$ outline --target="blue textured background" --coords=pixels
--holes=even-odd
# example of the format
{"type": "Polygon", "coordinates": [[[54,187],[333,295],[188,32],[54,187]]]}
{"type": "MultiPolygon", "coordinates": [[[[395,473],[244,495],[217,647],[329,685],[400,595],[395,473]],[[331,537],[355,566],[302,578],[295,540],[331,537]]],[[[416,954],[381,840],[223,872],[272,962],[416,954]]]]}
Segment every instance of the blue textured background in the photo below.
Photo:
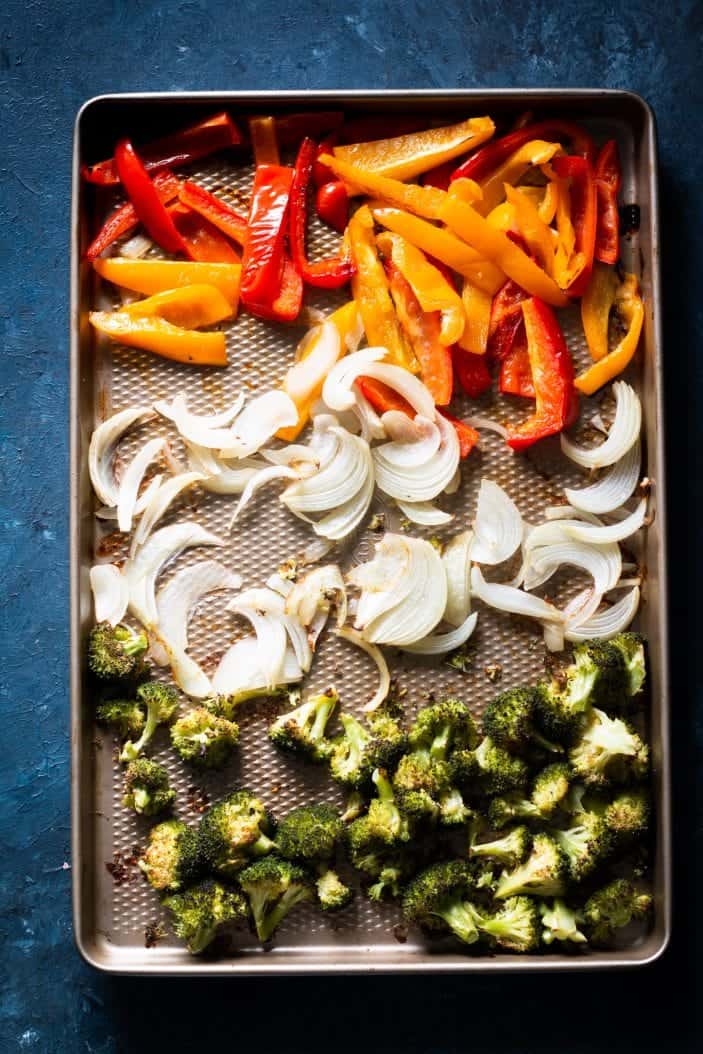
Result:
{"type": "Polygon", "coordinates": [[[700,470],[701,417],[695,402],[703,391],[698,347],[703,329],[701,247],[703,225],[702,92],[703,6],[700,2],[638,3],[484,0],[471,3],[381,2],[179,0],[169,3],[152,0],[3,0],[0,12],[0,258],[2,265],[0,392],[0,516],[3,580],[0,591],[1,685],[4,731],[0,765],[0,961],[0,1049],[39,1052],[137,1052],[160,1049],[244,1048],[250,1040],[267,1050],[302,1051],[363,1042],[372,1051],[650,1051],[693,1049],[695,1032],[693,933],[696,879],[691,846],[696,819],[691,789],[696,753],[694,701],[701,680],[687,656],[697,572],[693,506],[701,487],[684,489],[684,472],[700,470]],[[76,110],[87,97],[109,91],[285,88],[553,86],[625,87],[642,93],[657,111],[662,158],[665,324],[671,467],[671,539],[675,573],[671,621],[684,640],[674,648],[674,717],[677,851],[675,939],[664,959],[648,970],[605,978],[466,979],[448,978],[199,982],[104,978],[84,965],[73,947],[70,916],[67,576],[68,248],[71,133],[76,110]]]}

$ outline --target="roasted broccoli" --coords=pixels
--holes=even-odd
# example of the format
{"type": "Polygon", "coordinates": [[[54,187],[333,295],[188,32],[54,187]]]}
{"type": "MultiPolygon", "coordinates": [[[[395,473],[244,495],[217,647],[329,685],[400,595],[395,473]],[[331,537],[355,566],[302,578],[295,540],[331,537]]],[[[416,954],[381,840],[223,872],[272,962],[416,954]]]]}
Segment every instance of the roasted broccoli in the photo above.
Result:
{"type": "Polygon", "coordinates": [[[172,745],[183,760],[201,768],[216,769],[222,768],[230,757],[238,741],[239,729],[237,724],[224,717],[218,716],[202,705],[189,710],[172,725],[170,732],[172,745]]]}
{"type": "Polygon", "coordinates": [[[612,881],[594,893],[587,901],[584,910],[585,921],[590,940],[598,945],[609,942],[617,930],[627,925],[632,921],[645,919],[649,914],[652,904],[651,894],[641,892],[627,879],[619,878],[612,881]]]}
{"type": "Polygon", "coordinates": [[[175,791],[170,788],[168,773],[164,767],[151,759],[140,757],[127,766],[125,777],[125,793],[122,804],[141,815],[152,816],[169,809],[175,800],[175,791]]]}
{"type": "Polygon", "coordinates": [[[535,777],[532,784],[530,799],[545,819],[551,819],[558,810],[565,807],[571,784],[572,774],[568,765],[563,762],[556,762],[541,770],[535,777]]]}
{"type": "Polygon", "coordinates": [[[515,687],[502,693],[487,706],[483,716],[483,733],[497,745],[511,752],[522,756],[529,755],[536,748],[556,753],[563,752],[563,747],[544,738],[535,727],[534,718],[539,702],[539,689],[531,687],[515,687]]]}
{"type": "Polygon", "coordinates": [[[359,791],[353,790],[348,797],[341,818],[345,824],[350,822],[361,816],[365,809],[366,805],[363,795],[359,791]]]}
{"type": "Polygon", "coordinates": [[[479,736],[475,723],[467,707],[456,698],[448,697],[419,711],[408,736],[409,743],[412,750],[426,750],[432,759],[446,761],[454,749],[472,749],[478,744],[479,736]]]}
{"type": "Polygon", "coordinates": [[[178,692],[172,687],[154,682],[147,682],[139,686],[136,693],[137,701],[146,707],[146,719],[142,732],[137,741],[128,740],[124,745],[120,755],[120,760],[124,762],[135,760],[149,743],[159,725],[168,723],[172,718],[178,706],[178,692]]]}
{"type": "Polygon", "coordinates": [[[333,740],[329,759],[331,776],[342,785],[355,788],[365,787],[370,781],[374,768],[391,766],[406,747],[407,738],[395,720],[387,715],[370,715],[366,726],[349,714],[339,714],[344,733],[333,740]]]}
{"type": "Polygon", "coordinates": [[[234,721],[234,716],[239,702],[236,697],[228,695],[216,694],[202,700],[199,705],[203,707],[216,716],[225,718],[230,721],[234,721]]]}
{"type": "Polygon", "coordinates": [[[503,794],[524,787],[528,778],[528,767],[522,759],[513,756],[504,749],[496,745],[489,737],[485,737],[476,749],[457,751],[452,760],[452,772],[459,785],[479,794],[490,795],[503,794]]]}
{"type": "Polygon", "coordinates": [[[569,908],[561,898],[555,898],[552,903],[551,908],[547,902],[540,903],[539,908],[542,920],[542,942],[549,945],[556,941],[562,942],[583,943],[587,942],[587,938],[578,928],[584,921],[584,916],[580,911],[569,908]]]}
{"type": "Polygon", "coordinates": [[[412,870],[412,855],[408,850],[408,844],[411,834],[411,826],[407,818],[400,810],[385,772],[376,769],[373,776],[378,795],[371,801],[367,814],[353,821],[345,831],[350,860],[354,867],[371,877],[380,880],[369,894],[377,899],[388,889],[396,896],[400,880],[412,870]]]}
{"type": "Polygon", "coordinates": [[[568,879],[569,872],[567,856],[553,835],[541,832],[534,836],[531,854],[524,863],[509,872],[503,872],[497,886],[495,896],[500,900],[520,894],[531,894],[541,896],[558,896],[562,894],[568,879]]]}
{"type": "Polygon", "coordinates": [[[604,819],[612,833],[616,844],[618,848],[631,843],[635,839],[642,837],[648,831],[650,812],[649,796],[645,790],[621,791],[606,807],[604,813],[604,819]]]}
{"type": "Polygon", "coordinates": [[[276,831],[276,841],[277,851],[285,858],[300,862],[327,861],[333,856],[336,846],[344,831],[344,826],[337,810],[328,804],[320,803],[295,808],[287,814],[279,824],[276,831]]]}
{"type": "Polygon", "coordinates": [[[335,871],[330,868],[325,868],[319,875],[315,883],[318,903],[324,911],[333,911],[340,910],[348,905],[353,897],[353,890],[343,883],[335,871]]]}
{"type": "Polygon", "coordinates": [[[269,735],[273,743],[280,749],[303,755],[310,760],[318,762],[328,759],[333,746],[325,737],[325,729],[338,700],[337,693],[331,688],[325,693],[312,696],[293,710],[282,715],[274,721],[269,730],[269,735]]]}
{"type": "Polygon", "coordinates": [[[142,857],[139,861],[139,866],[153,888],[160,891],[177,892],[196,880],[202,872],[197,832],[180,821],[173,819],[161,823],[150,830],[149,843],[142,857]]]}
{"type": "Polygon", "coordinates": [[[478,920],[480,916],[478,910],[469,898],[475,889],[471,870],[465,861],[453,860],[448,862],[433,864],[410,882],[405,891],[402,903],[403,914],[406,921],[431,931],[451,931],[458,939],[467,944],[474,944],[479,938],[478,920]]]}
{"type": "Polygon", "coordinates": [[[611,645],[619,650],[624,660],[628,678],[628,694],[631,699],[639,695],[643,689],[646,678],[646,661],[643,637],[633,632],[625,632],[619,634],[610,641],[611,645]]]}
{"type": "MultiPolygon", "coordinates": [[[[384,770],[376,769],[373,773],[372,778],[376,788],[376,796],[371,800],[366,816],[362,818],[365,822],[371,837],[388,846],[395,846],[410,839],[410,830],[407,820],[402,814],[395,799],[393,788],[384,770]]],[[[354,821],[358,824],[362,821],[354,821]]]]}
{"type": "Polygon", "coordinates": [[[306,870],[278,856],[269,855],[251,864],[238,874],[238,882],[248,898],[258,937],[263,942],[269,941],[279,924],[296,904],[313,899],[315,895],[314,883],[306,870]]]}
{"type": "Polygon", "coordinates": [[[239,890],[227,888],[215,880],[207,880],[181,893],[177,893],[165,898],[163,902],[172,914],[173,927],[177,936],[186,942],[189,951],[195,955],[200,953],[211,943],[220,927],[228,923],[248,918],[248,909],[246,900],[239,890]]]}
{"type": "Polygon", "coordinates": [[[566,830],[553,830],[552,834],[564,851],[568,859],[569,872],[573,881],[579,882],[592,873],[613,850],[613,837],[607,824],[603,818],[592,812],[583,812],[578,815],[576,824],[566,830]]]}
{"type": "Polygon", "coordinates": [[[479,914],[476,923],[481,936],[487,936],[493,944],[506,950],[522,953],[530,952],[539,946],[541,933],[539,909],[534,901],[528,896],[521,895],[508,898],[494,914],[479,914]]]}
{"type": "Polygon", "coordinates": [[[626,782],[643,778],[647,773],[649,761],[648,748],[634,729],[622,719],[609,717],[603,710],[593,708],[579,738],[569,752],[569,760],[576,776],[588,786],[597,787],[606,787],[612,783],[626,782]]]}
{"type": "Polygon", "coordinates": [[[513,829],[501,838],[488,842],[473,844],[470,848],[470,858],[486,858],[509,868],[514,868],[525,860],[529,855],[532,844],[532,837],[525,825],[513,829]]]}
{"type": "Polygon", "coordinates": [[[395,899],[401,895],[403,883],[411,872],[408,855],[402,853],[390,857],[377,873],[376,881],[369,885],[366,890],[368,897],[376,902],[380,902],[388,898],[395,899]]]}
{"type": "Polygon", "coordinates": [[[102,680],[124,680],[137,678],[144,671],[144,658],[148,645],[147,635],[143,632],[137,632],[122,624],[113,627],[107,622],[101,622],[94,626],[89,636],[88,649],[88,662],[91,672],[102,680]]]}
{"type": "Polygon", "coordinates": [[[235,792],[211,807],[201,820],[198,833],[200,850],[203,859],[209,869],[226,877],[232,876],[251,861],[272,851],[276,846],[270,835],[271,823],[263,804],[248,790],[243,789],[235,792]]]}
{"type": "Polygon", "coordinates": [[[144,730],[146,719],[143,709],[136,700],[128,699],[115,699],[101,702],[97,708],[96,715],[98,723],[111,727],[122,740],[132,736],[138,738],[144,730]]]}

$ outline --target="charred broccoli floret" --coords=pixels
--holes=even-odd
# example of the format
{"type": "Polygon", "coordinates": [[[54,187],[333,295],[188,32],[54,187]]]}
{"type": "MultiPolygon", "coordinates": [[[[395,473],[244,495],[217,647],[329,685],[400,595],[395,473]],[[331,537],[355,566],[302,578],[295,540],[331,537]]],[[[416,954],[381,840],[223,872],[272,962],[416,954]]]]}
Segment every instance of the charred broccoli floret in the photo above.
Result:
{"type": "Polygon", "coordinates": [[[584,910],[585,923],[592,943],[601,944],[609,942],[617,930],[627,925],[634,920],[642,920],[648,917],[652,904],[651,894],[639,891],[631,882],[623,878],[619,878],[612,881],[594,893],[587,901],[584,910]]]}
{"type": "Polygon", "coordinates": [[[549,945],[556,941],[562,942],[587,943],[587,938],[578,928],[584,921],[584,916],[580,911],[569,908],[561,898],[555,898],[550,906],[547,902],[540,903],[539,908],[542,920],[542,942],[549,945]]]}
{"type": "Polygon", "coordinates": [[[534,778],[530,797],[532,802],[538,809],[542,817],[546,819],[552,818],[557,810],[564,807],[571,784],[572,774],[568,765],[563,762],[556,762],[541,770],[534,778]]]}
{"type": "Polygon", "coordinates": [[[567,856],[570,875],[574,882],[579,882],[592,873],[595,868],[612,852],[613,838],[607,824],[603,818],[592,812],[585,812],[578,815],[578,823],[566,830],[553,830],[553,835],[567,856]]]}
{"type": "Polygon", "coordinates": [[[518,792],[514,792],[507,795],[492,798],[488,805],[487,818],[490,826],[498,830],[517,820],[529,820],[540,821],[544,819],[538,807],[530,800],[524,797],[518,792]]]}
{"type": "Polygon", "coordinates": [[[628,693],[630,700],[642,692],[646,678],[646,659],[643,639],[639,634],[632,632],[625,632],[617,635],[610,641],[611,645],[619,650],[624,660],[628,679],[628,693]]]}
{"type": "Polygon", "coordinates": [[[400,854],[389,858],[377,873],[376,881],[369,885],[366,890],[368,897],[378,903],[389,898],[394,899],[401,895],[404,880],[411,872],[409,864],[410,859],[407,855],[400,854]]]}
{"type": "Polygon", "coordinates": [[[467,944],[472,944],[479,940],[478,921],[480,917],[479,911],[469,899],[474,891],[472,872],[465,861],[453,860],[432,865],[411,881],[405,891],[402,903],[403,914],[406,921],[427,930],[452,932],[458,939],[467,944]]]}
{"type": "Polygon", "coordinates": [[[329,868],[325,868],[318,877],[315,884],[318,902],[321,908],[326,911],[332,911],[341,910],[349,904],[353,897],[353,891],[350,887],[343,883],[335,871],[329,868]]]}
{"type": "Polygon", "coordinates": [[[470,847],[470,858],[485,858],[501,864],[509,868],[514,868],[525,860],[529,855],[532,844],[532,836],[524,825],[513,829],[501,838],[489,842],[475,843],[470,847]]]}
{"type": "Polygon", "coordinates": [[[568,861],[565,853],[553,835],[545,833],[539,833],[534,836],[531,854],[524,863],[509,872],[504,872],[499,880],[495,895],[498,900],[521,894],[531,894],[541,896],[558,896],[562,894],[569,876],[568,861]]]}
{"type": "Polygon", "coordinates": [[[648,830],[650,814],[649,796],[644,789],[634,791],[625,791],[616,796],[606,807],[604,813],[604,819],[613,835],[616,845],[620,847],[629,844],[634,840],[643,836],[648,830]]]}
{"type": "Polygon", "coordinates": [[[510,689],[502,693],[487,706],[483,716],[483,733],[497,745],[515,754],[528,755],[537,748],[556,753],[563,752],[563,747],[548,740],[535,728],[534,717],[539,701],[539,692],[537,688],[523,686],[510,689]]]}
{"type": "Polygon", "coordinates": [[[180,821],[173,819],[161,823],[150,830],[148,847],[139,861],[139,866],[152,887],[158,891],[177,892],[196,880],[202,871],[197,832],[180,821]]]}
{"type": "Polygon", "coordinates": [[[500,795],[524,787],[528,778],[528,768],[523,760],[515,757],[494,743],[489,737],[485,737],[475,750],[464,750],[457,752],[452,760],[453,773],[460,786],[469,788],[476,793],[487,795],[500,795]]]}
{"type": "Polygon", "coordinates": [[[449,697],[419,711],[408,736],[410,747],[414,750],[427,751],[432,759],[446,761],[454,750],[463,749],[472,749],[477,745],[479,737],[475,723],[467,707],[455,698],[449,697]]]}
{"type": "Polygon", "coordinates": [[[333,747],[325,737],[326,726],[338,701],[337,693],[331,688],[325,693],[312,696],[292,711],[282,715],[274,721],[269,730],[270,739],[280,749],[303,755],[310,760],[319,762],[328,758],[333,747]]]}
{"type": "Polygon", "coordinates": [[[284,857],[291,860],[308,862],[329,860],[333,855],[337,844],[344,832],[344,826],[337,809],[325,803],[319,803],[296,808],[289,812],[279,824],[276,831],[276,843],[278,852],[284,857]]]}
{"type": "Polygon", "coordinates": [[[366,804],[363,795],[358,791],[354,790],[349,794],[343,811],[341,817],[342,821],[347,824],[361,816],[365,810],[366,804]]]}
{"type": "Polygon", "coordinates": [[[135,741],[128,740],[123,747],[119,759],[124,762],[135,760],[142,752],[151,740],[158,726],[170,722],[176,711],[179,699],[178,692],[173,687],[155,682],[147,682],[139,686],[136,693],[137,701],[146,707],[146,720],[139,739],[135,741]]]}
{"type": "Polygon", "coordinates": [[[280,923],[296,904],[314,899],[315,894],[314,885],[309,874],[302,868],[278,856],[269,855],[251,864],[238,874],[239,883],[248,898],[257,934],[262,943],[269,940],[280,923]]]}
{"type": "Polygon", "coordinates": [[[402,814],[395,799],[393,788],[384,770],[376,769],[373,774],[372,778],[376,788],[376,796],[370,802],[367,814],[363,818],[366,822],[370,835],[386,846],[395,846],[403,842],[407,842],[410,837],[410,830],[407,820],[402,814]]]}
{"type": "Polygon", "coordinates": [[[170,786],[168,773],[164,767],[151,759],[140,757],[127,766],[125,777],[125,793],[122,804],[141,815],[153,816],[170,808],[175,800],[175,792],[170,786]]]}
{"type": "Polygon", "coordinates": [[[368,728],[350,714],[339,714],[344,733],[333,740],[330,755],[330,771],[333,778],[342,785],[355,788],[365,787],[370,781],[372,772],[378,767],[389,767],[405,749],[407,738],[395,720],[387,715],[371,716],[368,720],[368,728]]]}
{"type": "Polygon", "coordinates": [[[173,724],[170,731],[172,745],[183,760],[199,768],[218,769],[225,765],[233,752],[239,737],[239,727],[235,722],[217,715],[202,705],[191,709],[173,724]]]}
{"type": "Polygon", "coordinates": [[[520,953],[526,953],[534,950],[539,946],[541,931],[539,910],[535,902],[528,896],[521,895],[508,898],[494,914],[479,915],[477,925],[481,936],[487,936],[492,943],[503,949],[520,953]]]}
{"type": "Polygon", "coordinates": [[[115,699],[101,702],[97,708],[96,715],[98,723],[111,727],[122,740],[132,736],[138,738],[144,730],[146,719],[143,709],[136,700],[126,699],[115,699]]]}
{"type": "Polygon", "coordinates": [[[239,790],[211,807],[201,820],[198,835],[201,855],[209,869],[225,876],[232,876],[254,859],[270,852],[275,848],[275,844],[269,836],[271,825],[267,812],[261,802],[247,790],[239,790]]]}
{"type": "Polygon", "coordinates": [[[606,787],[612,783],[626,782],[643,778],[647,773],[649,761],[649,750],[635,730],[622,719],[610,717],[601,710],[594,707],[580,737],[569,752],[569,760],[576,776],[588,786],[597,787],[606,787]]]}
{"type": "Polygon", "coordinates": [[[371,801],[367,814],[353,821],[346,830],[346,838],[350,861],[354,867],[369,876],[378,880],[369,892],[372,898],[379,899],[386,891],[397,896],[400,880],[413,870],[413,856],[408,846],[412,828],[407,818],[398,807],[392,787],[383,771],[377,770],[373,773],[378,795],[371,801]]]}
{"type": "Polygon", "coordinates": [[[224,887],[221,883],[213,880],[206,880],[184,892],[175,894],[165,898],[163,903],[171,911],[174,931],[179,938],[185,941],[189,951],[195,955],[200,954],[211,943],[220,927],[228,923],[246,919],[248,915],[248,907],[245,899],[239,890],[224,887]]]}
{"type": "Polygon", "coordinates": [[[135,631],[121,623],[114,627],[107,622],[101,622],[94,626],[89,636],[88,649],[88,662],[91,672],[102,680],[124,680],[137,678],[144,669],[144,657],[149,643],[145,633],[135,631]]]}

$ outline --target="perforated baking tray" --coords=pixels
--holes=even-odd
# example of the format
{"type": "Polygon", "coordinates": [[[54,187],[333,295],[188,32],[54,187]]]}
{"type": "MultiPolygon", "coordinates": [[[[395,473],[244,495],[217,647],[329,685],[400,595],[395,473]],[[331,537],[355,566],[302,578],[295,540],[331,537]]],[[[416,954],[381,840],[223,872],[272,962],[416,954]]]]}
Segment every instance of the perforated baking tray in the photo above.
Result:
{"type": "MultiPolygon", "coordinates": [[[[658,257],[656,144],[653,115],[641,98],[625,92],[571,90],[565,91],[256,93],[221,93],[103,96],[85,103],[76,121],[73,177],[71,327],[71,615],[72,783],[74,928],[79,951],[95,967],[112,972],[200,974],[340,973],[596,969],[650,963],[666,948],[670,928],[668,704],[663,437],[658,257]],[[237,393],[273,387],[285,372],[303,328],[269,324],[244,313],[226,327],[230,365],[224,370],[193,369],[97,340],[86,320],[91,307],[117,306],[81,255],[115,198],[80,181],[79,165],[108,155],[121,135],[144,140],[224,107],[237,114],[338,108],[355,115],[412,112],[449,120],[486,113],[506,120],[528,110],[581,120],[597,139],[617,138],[623,165],[623,201],[640,205],[641,227],[623,243],[624,264],[639,275],[648,307],[641,352],[631,377],[643,399],[648,473],[653,480],[653,520],[635,557],[646,570],[639,624],[651,644],[651,729],[657,824],[653,871],[656,905],[653,928],[632,946],[580,955],[471,957],[450,944],[406,933],[395,905],[377,905],[358,895],[351,908],[331,918],[306,905],[292,913],[278,930],[273,951],[264,951],[248,933],[238,933],[221,958],[195,960],[169,936],[152,941],[164,921],[156,895],[141,878],[134,859],[146,840],[149,823],[121,807],[122,777],[110,737],[97,730],[85,681],[85,640],[93,618],[87,571],[98,556],[107,554],[119,561],[127,553],[118,535],[96,520],[86,464],[90,433],[101,420],[128,405],[186,393],[190,407],[199,412],[223,410],[237,393]]],[[[224,774],[191,775],[169,749],[167,735],[157,739],[154,756],[167,766],[178,795],[177,816],[196,823],[205,805],[238,785],[250,786],[278,815],[311,798],[342,799],[324,771],[279,756],[266,739],[272,708],[259,704],[242,709],[240,750],[224,774]]],[[[545,657],[541,639],[528,625],[482,608],[475,637],[475,664],[464,674],[444,664],[391,655],[391,664],[411,713],[432,693],[458,693],[477,714],[498,689],[543,675],[545,657]]],[[[246,587],[262,583],[288,557],[300,553],[311,540],[310,530],[287,513],[270,489],[260,492],[231,536],[225,531],[234,499],[191,490],[170,514],[170,520],[193,519],[229,539],[216,558],[241,574],[246,587]]],[[[483,433],[479,452],[467,459],[459,492],[441,504],[456,517],[444,535],[461,530],[473,513],[479,479],[485,474],[505,487],[528,521],[562,499],[563,487],[582,478],[550,440],[524,456],[514,456],[495,433],[483,433]]],[[[346,709],[358,710],[375,684],[375,668],[354,649],[328,635],[320,647],[305,687],[313,689],[336,683],[346,709]]],[[[226,596],[209,597],[190,625],[194,655],[208,671],[242,628],[223,610],[226,596]]],[[[191,174],[209,188],[245,206],[252,168],[223,157],[197,165],[191,174]]],[[[329,556],[345,566],[369,556],[375,536],[363,529],[329,556]]],[[[503,420],[516,413],[514,404],[492,393],[478,407],[503,420]]],[[[584,357],[577,316],[562,318],[576,360],[584,357]]],[[[314,252],[331,251],[330,233],[320,226],[314,230],[314,252]]],[[[401,528],[400,515],[377,499],[374,510],[385,512],[387,528],[401,528]]],[[[167,427],[166,422],[150,422],[130,440],[135,444],[167,427]]],[[[309,306],[328,309],[343,297],[327,294],[306,299],[309,306]]],[[[609,408],[589,399],[583,418],[609,408]]]]}

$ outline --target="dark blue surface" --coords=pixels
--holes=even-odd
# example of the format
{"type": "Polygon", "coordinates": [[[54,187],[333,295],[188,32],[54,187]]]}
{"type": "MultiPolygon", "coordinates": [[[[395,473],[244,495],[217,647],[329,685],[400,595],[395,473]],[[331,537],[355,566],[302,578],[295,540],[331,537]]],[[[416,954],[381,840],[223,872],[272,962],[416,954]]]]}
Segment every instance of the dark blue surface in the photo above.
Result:
{"type": "Polygon", "coordinates": [[[693,506],[701,487],[686,487],[684,472],[700,473],[701,418],[695,400],[701,397],[703,179],[701,57],[703,53],[703,6],[699,3],[500,2],[314,2],[199,0],[169,3],[146,0],[5,0],[0,7],[0,253],[5,283],[0,305],[0,467],[2,704],[6,731],[0,763],[0,959],[0,1049],[39,1052],[136,1052],[160,1049],[244,1048],[264,1032],[263,1050],[304,1051],[366,1043],[370,1051],[653,1051],[694,1049],[695,1026],[693,945],[695,877],[692,852],[694,762],[700,759],[701,711],[695,724],[694,702],[701,685],[687,654],[698,571],[693,506]],[[674,650],[674,690],[677,858],[675,939],[664,959],[648,970],[604,978],[468,979],[450,978],[196,982],[104,978],[84,965],[73,947],[70,914],[67,574],[68,250],[71,133],[76,110],[92,94],[130,90],[496,86],[602,86],[633,89],[644,95],[658,114],[662,165],[666,347],[671,467],[671,537],[674,560],[673,629],[683,640],[674,650]]]}

